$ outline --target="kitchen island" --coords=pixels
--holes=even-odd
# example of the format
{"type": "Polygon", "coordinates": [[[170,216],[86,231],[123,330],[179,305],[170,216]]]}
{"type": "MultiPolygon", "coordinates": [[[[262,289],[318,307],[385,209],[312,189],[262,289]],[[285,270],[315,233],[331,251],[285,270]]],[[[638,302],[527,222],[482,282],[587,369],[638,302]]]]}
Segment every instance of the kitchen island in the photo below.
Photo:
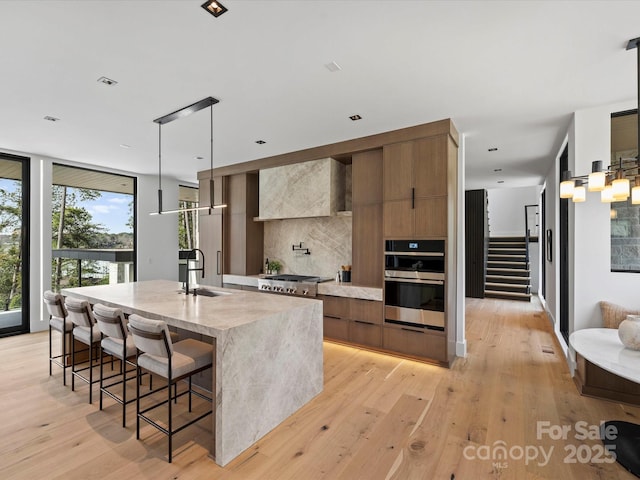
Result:
{"type": "Polygon", "coordinates": [[[211,453],[218,465],[224,466],[322,391],[323,384],[322,313],[322,301],[304,298],[272,295],[210,287],[204,293],[216,295],[184,295],[179,282],[159,280],[63,289],[62,294],[122,309],[127,314],[135,314],[166,321],[170,326],[211,337],[214,345],[214,366],[212,370],[215,393],[211,453]]]}

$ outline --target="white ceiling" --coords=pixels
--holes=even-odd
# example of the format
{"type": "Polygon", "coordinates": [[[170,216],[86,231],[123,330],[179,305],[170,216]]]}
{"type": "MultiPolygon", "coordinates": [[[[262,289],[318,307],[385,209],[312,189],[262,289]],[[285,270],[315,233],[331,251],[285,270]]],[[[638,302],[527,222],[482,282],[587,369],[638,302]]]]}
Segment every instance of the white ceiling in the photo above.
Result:
{"type": "MultiPolygon", "coordinates": [[[[513,187],[541,183],[564,137],[572,112],[586,107],[636,99],[636,51],[624,51],[628,40],[640,36],[640,1],[409,1],[221,0],[229,11],[216,19],[199,6],[205,0],[0,1],[0,149],[26,152],[145,174],[158,174],[158,126],[152,120],[211,95],[221,100],[214,108],[214,166],[222,166],[451,117],[466,140],[467,188],[513,187]],[[96,81],[103,75],[119,82],[110,88],[96,81]],[[335,60],[343,69],[333,74],[324,66],[335,60]],[[354,122],[347,117],[359,113],[364,119],[354,122]],[[42,119],[48,115],[61,119],[54,123],[42,119]]],[[[209,112],[205,110],[162,127],[163,174],[195,183],[197,172],[209,166],[209,112]]]]}

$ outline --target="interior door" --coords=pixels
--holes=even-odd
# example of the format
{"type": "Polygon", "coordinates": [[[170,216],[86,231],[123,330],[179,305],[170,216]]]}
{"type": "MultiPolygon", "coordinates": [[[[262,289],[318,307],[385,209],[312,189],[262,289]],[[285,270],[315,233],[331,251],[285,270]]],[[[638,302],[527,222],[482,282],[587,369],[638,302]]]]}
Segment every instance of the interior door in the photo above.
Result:
{"type": "Polygon", "coordinates": [[[29,332],[29,233],[28,229],[29,221],[29,159],[0,153],[0,336],[5,336],[29,332]]]}

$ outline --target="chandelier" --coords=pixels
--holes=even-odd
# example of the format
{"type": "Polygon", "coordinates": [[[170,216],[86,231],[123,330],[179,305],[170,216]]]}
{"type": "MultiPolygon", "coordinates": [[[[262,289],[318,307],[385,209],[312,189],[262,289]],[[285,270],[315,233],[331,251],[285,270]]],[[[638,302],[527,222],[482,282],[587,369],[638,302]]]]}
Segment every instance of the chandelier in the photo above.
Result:
{"type": "Polygon", "coordinates": [[[153,122],[158,124],[158,208],[157,212],[151,212],[150,215],[160,215],[170,213],[174,213],[203,210],[209,210],[210,215],[212,209],[225,208],[227,204],[214,204],[213,154],[213,105],[220,102],[211,96],[204,99],[182,108],[176,111],[153,120],[153,122]],[[183,209],[163,210],[162,201],[162,134],[162,125],[191,114],[208,107],[210,108],[210,166],[209,195],[210,201],[209,205],[183,209]]]}
{"type": "MultiPolygon", "coordinates": [[[[572,177],[571,171],[563,171],[559,198],[570,199],[575,203],[586,202],[586,191],[595,192],[600,192],[600,198],[602,203],[625,202],[631,197],[631,203],[635,205],[640,204],[640,161],[638,156],[634,157],[615,159],[615,163],[604,169],[602,160],[593,161],[591,174],[572,177]]],[[[640,113],[640,37],[628,41],[626,50],[637,49],[638,86],[638,109],[640,113]]],[[[640,120],[638,126],[637,144],[640,148],[640,120]]]]}

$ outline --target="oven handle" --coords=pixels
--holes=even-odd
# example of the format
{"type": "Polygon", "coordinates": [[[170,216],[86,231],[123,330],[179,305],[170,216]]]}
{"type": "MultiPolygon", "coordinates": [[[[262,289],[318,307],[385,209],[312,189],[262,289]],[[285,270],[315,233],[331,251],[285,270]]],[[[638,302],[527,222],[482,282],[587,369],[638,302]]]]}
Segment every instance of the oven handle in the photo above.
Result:
{"type": "Polygon", "coordinates": [[[405,278],[389,277],[385,277],[385,281],[389,281],[403,283],[416,283],[420,284],[439,285],[444,285],[445,282],[442,280],[431,280],[415,279],[405,278]]]}
{"type": "Polygon", "coordinates": [[[384,251],[385,255],[393,255],[412,256],[435,257],[444,257],[444,252],[400,252],[384,251]]]}

